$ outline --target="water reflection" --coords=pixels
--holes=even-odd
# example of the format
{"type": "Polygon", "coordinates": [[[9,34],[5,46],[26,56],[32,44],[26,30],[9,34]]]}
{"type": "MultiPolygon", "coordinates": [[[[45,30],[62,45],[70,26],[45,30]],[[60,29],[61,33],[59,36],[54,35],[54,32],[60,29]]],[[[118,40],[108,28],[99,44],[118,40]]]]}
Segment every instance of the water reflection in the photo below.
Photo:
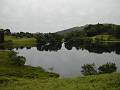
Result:
{"type": "Polygon", "coordinates": [[[57,51],[61,49],[62,45],[62,43],[48,43],[44,45],[39,44],[37,45],[37,49],[40,51],[57,51]]]}
{"type": "Polygon", "coordinates": [[[80,50],[88,50],[90,52],[99,53],[97,54],[108,53],[115,52],[116,54],[120,54],[120,43],[118,42],[113,42],[115,43],[111,42],[113,43],[109,42],[103,42],[105,43],[101,42],[94,43],[92,42],[93,43],[88,42],[90,43],[85,43],[78,45],[80,44],[77,44],[73,45],[75,44],[72,45],[68,43],[65,43],[65,48],[69,50],[72,50],[73,46],[74,48],[75,46],[76,50],[82,49],[80,50]]]}
{"type": "MultiPolygon", "coordinates": [[[[37,47],[37,50],[42,51],[53,51],[58,52],[56,51],[61,50],[62,46],[64,45],[64,47],[68,50],[72,50],[73,47],[77,49],[75,50],[87,50],[87,51],[100,54],[105,53],[109,53],[113,52],[117,54],[120,54],[120,42],[93,42],[79,43],[77,45],[77,41],[76,43],[72,43],[66,42],[63,44],[61,43],[53,43],[49,44],[49,43],[44,45],[38,44],[35,46],[34,47],[37,47]]],[[[14,46],[9,44],[10,45],[6,44],[8,45],[0,45],[0,50],[9,50],[16,49],[16,50],[20,49],[24,49],[24,48],[28,49],[28,50],[32,48],[33,47],[28,46],[27,47],[23,46],[17,47],[14,46]]]]}
{"type": "Polygon", "coordinates": [[[19,55],[22,56],[26,57],[26,65],[29,65],[37,67],[39,66],[48,71],[53,72],[60,74],[61,77],[70,77],[77,76],[81,75],[81,66],[85,64],[94,63],[95,63],[96,66],[99,66],[108,62],[112,62],[116,64],[118,68],[118,71],[120,71],[120,43],[89,43],[77,45],[70,45],[66,43],[65,44],[51,45],[48,44],[43,46],[44,45],[37,45],[37,47],[33,47],[30,49],[25,48],[16,50],[15,51],[19,52],[19,55]]]}
{"type": "Polygon", "coordinates": [[[0,50],[10,50],[17,49],[15,50],[21,49],[21,50],[25,48],[28,50],[32,48],[33,47],[28,46],[30,47],[26,46],[28,47],[22,46],[18,47],[10,45],[5,46],[7,45],[0,45],[0,50]]]}
{"type": "MultiPolygon", "coordinates": [[[[99,53],[97,54],[108,53],[115,52],[116,54],[120,54],[120,43],[118,42],[88,42],[79,44],[75,43],[77,44],[71,44],[66,42],[64,45],[67,50],[72,50],[73,46],[74,48],[75,46],[76,50],[81,50],[79,49],[84,50],[88,50],[90,52],[99,53]]],[[[58,42],[57,44],[53,44],[43,45],[39,45],[38,43],[37,48],[39,51],[57,51],[61,49],[62,48],[62,44],[61,43],[59,44],[58,42]]]]}

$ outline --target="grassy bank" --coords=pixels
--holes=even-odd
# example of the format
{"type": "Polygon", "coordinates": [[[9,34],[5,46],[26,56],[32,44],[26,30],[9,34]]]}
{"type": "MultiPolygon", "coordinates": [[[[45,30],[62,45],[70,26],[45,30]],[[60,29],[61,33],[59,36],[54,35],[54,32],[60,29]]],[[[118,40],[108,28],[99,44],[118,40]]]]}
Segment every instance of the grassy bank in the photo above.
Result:
{"type": "Polygon", "coordinates": [[[36,45],[36,39],[34,38],[25,38],[27,37],[21,38],[17,38],[14,36],[5,36],[5,41],[7,42],[8,41],[12,41],[13,45],[13,47],[20,47],[22,46],[25,47],[23,46],[27,47],[31,47],[36,45]]]}
{"type": "Polygon", "coordinates": [[[31,79],[19,78],[11,77],[13,78],[5,77],[1,77],[0,80],[5,80],[4,84],[1,84],[0,86],[1,90],[120,90],[120,74],[116,73],[112,73],[114,74],[107,74],[91,76],[81,77],[69,79],[58,79],[54,78],[53,80],[53,78],[45,79],[31,79]]]}
{"type": "Polygon", "coordinates": [[[13,60],[11,60],[13,56],[16,56],[16,53],[12,51],[0,51],[0,76],[14,77],[29,78],[46,78],[53,77],[57,77],[58,75],[52,73],[46,72],[41,68],[39,67],[34,68],[36,67],[26,66],[24,65],[20,66],[13,64],[13,60]]]}

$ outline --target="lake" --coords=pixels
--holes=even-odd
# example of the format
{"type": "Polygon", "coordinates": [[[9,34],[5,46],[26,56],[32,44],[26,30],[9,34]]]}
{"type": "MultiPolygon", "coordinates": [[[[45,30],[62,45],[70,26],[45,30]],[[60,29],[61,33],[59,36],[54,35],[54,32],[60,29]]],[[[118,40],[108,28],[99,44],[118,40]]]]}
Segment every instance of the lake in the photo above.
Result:
{"type": "Polygon", "coordinates": [[[104,46],[104,47],[94,45],[94,48],[93,45],[87,45],[87,47],[80,46],[83,48],[79,48],[73,47],[70,49],[66,49],[64,44],[62,44],[62,47],[58,50],[40,50],[36,47],[19,49],[14,49],[14,51],[18,52],[18,56],[19,55],[26,57],[26,63],[24,64],[36,67],[40,66],[41,67],[47,71],[52,72],[58,73],[62,78],[69,77],[74,77],[82,75],[81,72],[81,66],[85,64],[90,64],[95,63],[96,67],[97,67],[108,62],[112,62],[116,63],[117,69],[117,71],[120,71],[120,56],[119,51],[120,53],[119,47],[116,46],[117,45],[110,47],[112,45],[108,44],[110,46],[108,47],[104,46]]]}

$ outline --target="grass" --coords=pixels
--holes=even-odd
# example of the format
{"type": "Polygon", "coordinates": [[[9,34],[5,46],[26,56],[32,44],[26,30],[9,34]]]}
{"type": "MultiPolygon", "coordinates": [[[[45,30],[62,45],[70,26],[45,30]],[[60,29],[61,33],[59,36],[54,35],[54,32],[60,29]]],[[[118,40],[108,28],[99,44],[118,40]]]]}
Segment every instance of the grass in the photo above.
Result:
{"type": "Polygon", "coordinates": [[[27,47],[31,47],[36,45],[36,39],[34,38],[25,38],[27,37],[21,38],[17,38],[14,36],[5,36],[5,41],[7,41],[11,40],[13,44],[13,47],[21,47],[21,46],[25,47],[23,46],[27,47]]]}
{"type": "Polygon", "coordinates": [[[16,53],[11,51],[0,51],[0,90],[120,90],[120,73],[105,74],[97,75],[85,76],[74,78],[69,78],[63,79],[55,78],[58,76],[55,74],[46,72],[42,69],[40,67],[34,68],[36,67],[24,66],[20,66],[12,65],[10,61],[11,57],[14,55],[16,55],[16,53]]]}
{"type": "Polygon", "coordinates": [[[2,76],[1,81],[5,80],[5,83],[4,81],[2,85],[1,83],[1,90],[120,90],[120,74],[116,73],[112,73],[114,74],[110,74],[96,75],[83,77],[79,77],[70,79],[71,78],[67,79],[59,79],[55,78],[43,79],[31,79],[19,78],[11,77],[13,78],[3,77],[2,76]]]}

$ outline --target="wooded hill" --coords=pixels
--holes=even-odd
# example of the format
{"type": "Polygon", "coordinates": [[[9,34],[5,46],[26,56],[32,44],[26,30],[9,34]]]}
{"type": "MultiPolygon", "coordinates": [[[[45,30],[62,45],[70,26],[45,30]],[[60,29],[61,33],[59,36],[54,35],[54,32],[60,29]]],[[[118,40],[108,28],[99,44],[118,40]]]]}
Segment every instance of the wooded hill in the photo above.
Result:
{"type": "Polygon", "coordinates": [[[105,34],[109,35],[107,34],[112,35],[119,36],[120,34],[120,25],[110,24],[101,24],[97,23],[99,24],[90,24],[83,26],[79,27],[75,27],[65,30],[56,32],[56,33],[61,35],[65,35],[69,33],[77,31],[78,32],[76,33],[81,32],[87,36],[93,36],[98,35],[105,34]]]}

